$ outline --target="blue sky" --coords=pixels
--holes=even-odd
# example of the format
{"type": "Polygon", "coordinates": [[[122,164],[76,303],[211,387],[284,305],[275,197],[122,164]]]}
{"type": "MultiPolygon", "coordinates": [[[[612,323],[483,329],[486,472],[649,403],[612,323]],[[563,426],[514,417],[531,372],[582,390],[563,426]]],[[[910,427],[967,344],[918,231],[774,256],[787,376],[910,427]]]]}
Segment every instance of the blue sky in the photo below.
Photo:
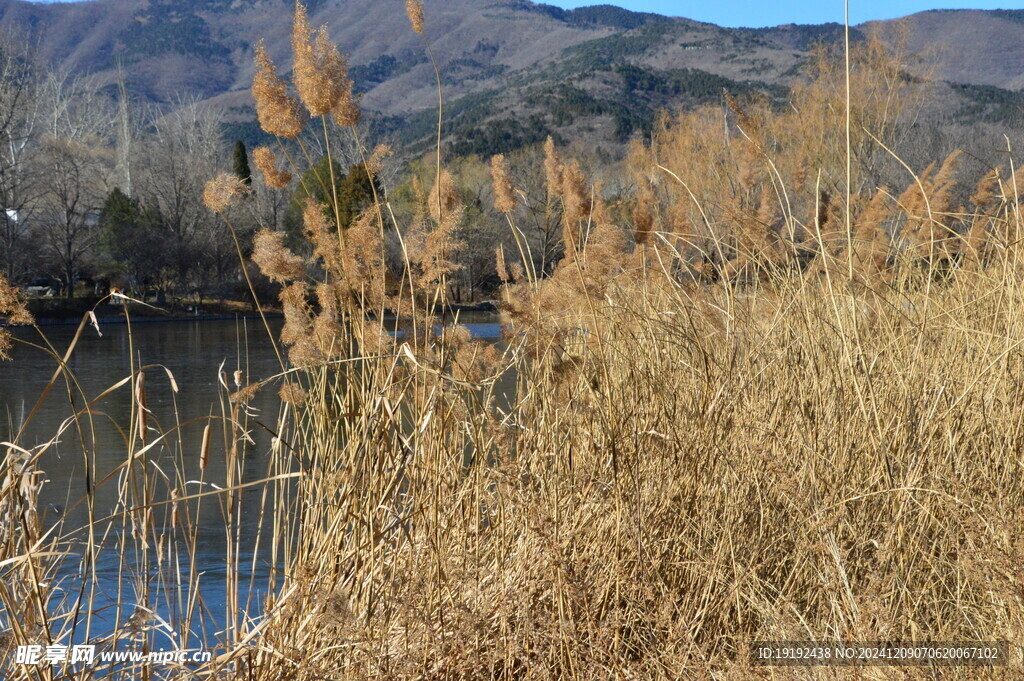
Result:
{"type": "MultiPolygon", "coordinates": [[[[654,12],[667,15],[684,17],[731,27],[757,27],[793,23],[818,24],[831,21],[842,23],[844,16],[844,0],[583,0],[536,0],[568,9],[597,4],[612,4],[632,10],[654,12]]],[[[856,24],[875,19],[891,19],[930,9],[999,9],[1019,9],[1024,0],[850,0],[851,23],[856,24]]],[[[45,2],[59,2],[67,0],[41,0],[45,2]]]]}
{"type": "MultiPolygon", "coordinates": [[[[769,26],[790,23],[824,23],[830,21],[843,22],[844,6],[842,0],[672,0],[607,0],[603,2],[562,0],[544,0],[549,4],[570,8],[599,4],[612,4],[636,11],[646,11],[675,16],[680,16],[730,27],[746,26],[751,27],[769,26]]],[[[930,9],[968,9],[1016,9],[1024,6],[1023,0],[998,0],[986,2],[982,0],[938,0],[850,0],[851,23],[855,24],[874,19],[890,19],[930,9]]]]}

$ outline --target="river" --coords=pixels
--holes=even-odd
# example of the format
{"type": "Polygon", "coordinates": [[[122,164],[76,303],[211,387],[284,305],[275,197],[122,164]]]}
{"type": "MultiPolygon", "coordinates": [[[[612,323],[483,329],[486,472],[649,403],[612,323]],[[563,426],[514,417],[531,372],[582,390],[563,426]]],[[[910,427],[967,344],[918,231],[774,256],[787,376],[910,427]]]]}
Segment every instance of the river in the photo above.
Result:
{"type": "MultiPolygon", "coordinates": [[[[67,363],[76,383],[60,378],[17,442],[30,451],[51,443],[37,462],[46,479],[39,498],[43,529],[54,528],[68,540],[63,548],[70,552],[54,573],[55,599],[73,603],[83,586],[95,591],[92,639],[131,614],[136,603],[145,603],[163,622],[180,623],[188,594],[168,585],[154,573],[131,574],[139,542],[128,536],[130,528],[115,521],[96,562],[96,580],[82,577],[85,532],[90,516],[85,503],[87,459],[95,468],[97,481],[115,472],[112,478],[96,487],[94,515],[103,518],[118,508],[119,485],[116,473],[129,454],[124,437],[130,422],[132,392],[128,383],[97,403],[80,428],[67,426],[69,418],[86,403],[131,374],[133,353],[136,366],[151,366],[146,372],[146,407],[151,412],[147,426],[150,433],[170,432],[165,446],[153,447],[148,465],[153,476],[177,477],[191,493],[225,484],[226,472],[224,447],[216,425],[207,468],[199,469],[203,419],[220,414],[224,393],[217,380],[221,366],[233,390],[234,373],[241,370],[244,384],[260,380],[280,372],[278,360],[260,320],[242,319],[231,321],[182,321],[132,324],[101,324],[100,332],[88,327],[67,363]],[[127,567],[120,558],[121,548],[129,558],[127,567]],[[172,390],[171,375],[179,390],[172,390]]],[[[227,546],[222,505],[216,496],[200,505],[194,548],[203,605],[189,622],[194,640],[173,645],[188,645],[216,639],[227,619],[225,582],[227,546]]],[[[10,362],[0,362],[0,442],[14,440],[57,366],[53,357],[40,349],[16,341],[10,362]]],[[[240,560],[241,609],[257,610],[269,572],[265,531],[256,543],[262,498],[258,490],[241,494],[240,560]]],[[[242,464],[242,483],[266,477],[270,434],[255,426],[251,430],[254,442],[242,464]]],[[[258,392],[249,405],[254,418],[275,422],[279,404],[275,389],[258,392]]],[[[46,340],[62,354],[74,337],[76,326],[44,327],[46,340]]],[[[467,325],[477,337],[495,338],[500,328],[493,317],[477,318],[467,325]]],[[[39,345],[44,342],[35,329],[13,329],[16,339],[39,345]]],[[[78,627],[74,639],[85,640],[78,627]]],[[[275,334],[281,323],[271,322],[275,334]]]]}

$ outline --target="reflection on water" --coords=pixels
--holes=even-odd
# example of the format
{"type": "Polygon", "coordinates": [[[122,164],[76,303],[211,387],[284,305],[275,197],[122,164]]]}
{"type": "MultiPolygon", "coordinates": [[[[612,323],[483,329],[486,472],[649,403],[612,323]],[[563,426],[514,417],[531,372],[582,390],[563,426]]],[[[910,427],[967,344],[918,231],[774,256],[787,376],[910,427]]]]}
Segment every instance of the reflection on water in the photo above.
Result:
{"type": "MultiPolygon", "coordinates": [[[[103,519],[119,508],[120,477],[129,449],[126,439],[133,408],[130,381],[101,400],[75,424],[68,419],[88,402],[132,373],[131,356],[139,366],[154,365],[146,371],[147,426],[150,440],[168,432],[164,440],[147,452],[146,471],[155,479],[153,501],[165,501],[168,488],[177,487],[194,494],[226,483],[224,439],[214,436],[206,471],[199,468],[203,426],[222,413],[218,374],[220,365],[232,383],[237,369],[247,382],[268,378],[281,369],[260,321],[240,321],[144,323],[128,326],[112,324],[102,326],[102,337],[90,328],[82,335],[68,364],[75,382],[59,379],[20,438],[19,444],[30,450],[49,444],[37,463],[46,480],[40,497],[43,529],[58,525],[60,534],[74,541],[68,545],[71,555],[59,566],[57,598],[75,599],[84,584],[87,594],[94,589],[93,603],[100,613],[93,623],[93,637],[133,614],[134,604],[143,603],[168,622],[180,622],[190,596],[168,587],[154,574],[125,573],[118,553],[125,552],[130,568],[142,546],[137,527],[116,519],[103,541],[95,566],[96,580],[82,580],[92,569],[83,555],[90,510],[85,502],[89,465],[94,467],[95,489],[95,517],[103,519]],[[179,392],[173,392],[168,372],[173,376],[179,392]],[[126,609],[119,616],[118,603],[126,609]]],[[[212,634],[221,629],[225,616],[226,539],[221,498],[212,497],[191,505],[189,512],[198,520],[195,534],[190,540],[198,569],[204,573],[198,587],[204,607],[196,608],[191,629],[198,634],[212,634]]],[[[16,342],[11,362],[0,363],[0,440],[9,441],[17,435],[56,368],[55,360],[42,350],[16,342]]],[[[255,542],[260,505],[259,493],[241,494],[241,537],[248,544],[240,553],[250,557],[242,578],[267,576],[265,552],[255,542]]],[[[255,443],[241,463],[243,481],[265,478],[269,435],[257,428],[250,429],[255,443]]],[[[273,390],[258,393],[251,404],[255,417],[274,422],[278,408],[273,390]]],[[[74,337],[76,327],[45,327],[46,340],[62,354],[74,337]]],[[[43,346],[37,331],[17,328],[15,337],[43,346]]],[[[155,528],[169,520],[167,505],[154,509],[155,528]]],[[[154,547],[150,541],[150,558],[175,555],[169,547],[154,547]]],[[[189,574],[188,552],[183,552],[179,573],[189,574]]],[[[221,432],[215,422],[211,432],[221,432]]],[[[170,567],[163,561],[164,576],[170,567]]]]}
{"type": "MultiPolygon", "coordinates": [[[[146,469],[159,483],[153,499],[163,501],[170,487],[183,488],[193,494],[226,484],[225,444],[215,421],[207,469],[200,470],[200,452],[204,425],[221,416],[225,394],[217,379],[221,364],[233,390],[235,371],[241,371],[243,385],[276,375],[281,368],[260,320],[188,321],[135,324],[102,326],[102,337],[90,328],[82,335],[68,364],[75,382],[60,378],[18,441],[26,450],[49,445],[38,461],[46,481],[40,497],[44,529],[57,525],[62,536],[83,542],[90,515],[85,502],[88,466],[93,466],[96,481],[111,477],[95,487],[95,517],[104,518],[118,508],[119,478],[130,447],[126,440],[132,409],[130,382],[103,398],[76,425],[68,419],[88,402],[131,374],[132,364],[146,366],[146,401],[150,438],[167,433],[160,445],[147,451],[146,469]],[[173,392],[167,371],[173,376],[179,391],[173,392]]],[[[95,590],[94,605],[102,610],[93,622],[93,637],[131,615],[135,603],[144,603],[168,623],[181,623],[191,595],[166,584],[153,568],[149,574],[125,574],[118,554],[122,549],[132,563],[141,544],[130,523],[116,521],[105,538],[95,565],[96,580],[83,578],[83,544],[68,543],[71,556],[62,563],[58,576],[59,596],[74,601],[81,589],[95,590]],[[118,615],[117,605],[128,609],[118,615]]],[[[227,547],[222,499],[218,495],[193,504],[187,510],[197,520],[195,534],[188,541],[198,570],[203,573],[198,588],[201,599],[188,628],[209,640],[225,627],[225,583],[227,547]]],[[[15,438],[56,368],[55,359],[40,349],[16,342],[11,362],[0,362],[0,442],[15,438]]],[[[269,521],[260,530],[261,492],[258,487],[241,493],[239,569],[241,591],[248,594],[250,584],[256,588],[248,609],[257,609],[269,575],[269,521]]],[[[263,421],[272,429],[280,406],[274,388],[259,392],[250,403],[252,418],[249,429],[254,444],[246,449],[241,465],[242,483],[263,479],[268,476],[270,434],[254,422],[263,421]]],[[[73,338],[77,327],[45,327],[46,340],[62,354],[73,338]]],[[[476,336],[495,339],[500,329],[493,317],[462,319],[476,336]]],[[[168,546],[148,546],[151,562],[157,553],[184,561],[177,569],[162,564],[163,575],[176,569],[186,576],[190,570],[187,550],[178,555],[168,546]]],[[[33,329],[14,329],[16,338],[38,345],[45,343],[33,329]]],[[[169,522],[169,505],[164,505],[154,519],[156,528],[169,522]]],[[[238,608],[246,610],[248,596],[243,594],[238,608]]],[[[281,322],[271,322],[275,334],[281,322]]]]}

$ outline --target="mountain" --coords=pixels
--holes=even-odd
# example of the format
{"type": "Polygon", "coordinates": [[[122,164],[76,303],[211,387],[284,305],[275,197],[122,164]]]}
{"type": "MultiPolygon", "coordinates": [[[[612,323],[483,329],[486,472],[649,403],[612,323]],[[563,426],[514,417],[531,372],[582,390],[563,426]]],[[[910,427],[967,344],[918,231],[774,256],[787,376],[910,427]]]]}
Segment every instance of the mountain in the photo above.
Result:
{"type": "MultiPolygon", "coordinates": [[[[765,29],[729,29],[685,19],[629,11],[606,5],[569,11],[524,0],[426,0],[427,31],[444,80],[447,126],[455,152],[502,151],[555,134],[615,144],[650,124],[658,108],[719,100],[723,87],[735,93],[757,91],[780,98],[816,43],[843,40],[842,25],[782,26],[765,29]]],[[[43,59],[81,74],[94,74],[100,86],[114,84],[118,62],[123,62],[131,90],[138,99],[172,104],[184,97],[197,97],[229,111],[239,137],[258,138],[248,88],[253,74],[252,47],[262,37],[275,60],[287,70],[292,0],[107,0],[62,4],[0,0],[0,24],[34,40],[43,59]]],[[[964,11],[921,12],[898,22],[875,22],[851,29],[854,41],[873,31],[908,48],[911,71],[949,82],[950,104],[956,114],[991,119],[1018,116],[1024,103],[1024,11],[964,11]]],[[[308,0],[312,22],[329,26],[332,39],[349,55],[362,106],[380,129],[393,132],[407,148],[425,147],[436,122],[436,85],[421,37],[410,31],[402,0],[308,0]]]]}

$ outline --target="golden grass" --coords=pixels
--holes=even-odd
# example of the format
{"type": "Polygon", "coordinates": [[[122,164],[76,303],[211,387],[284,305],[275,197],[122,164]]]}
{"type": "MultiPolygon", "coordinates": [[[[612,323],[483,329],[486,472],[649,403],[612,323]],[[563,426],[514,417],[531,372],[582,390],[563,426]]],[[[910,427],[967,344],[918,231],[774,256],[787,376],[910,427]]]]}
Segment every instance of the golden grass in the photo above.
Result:
{"type": "MultiPolygon", "coordinates": [[[[517,198],[504,158],[492,161],[497,209],[506,215],[519,252],[498,251],[506,338],[500,348],[473,338],[463,326],[438,326],[457,259],[464,208],[451,176],[441,171],[408,224],[400,225],[383,198],[345,230],[335,231],[319,205],[305,211],[311,257],[290,253],[277,234],[261,234],[252,258],[282,289],[287,356],[277,377],[282,404],[265,480],[241,481],[249,422],[245,404],[262,385],[227,385],[217,418],[162,431],[146,420],[143,367],[134,368],[119,516],[95,519],[89,537],[116,523],[137,537],[185,539],[175,558],[189,563],[196,536],[194,503],[221,503],[228,537],[239,536],[239,493],[262,493],[273,524],[274,575],[259,619],[246,619],[234,600],[213,663],[175,671],[182,678],[313,679],[1008,679],[1020,677],[1024,632],[1024,410],[1024,264],[1019,253],[1020,207],[1014,172],[992,174],[963,206],[955,198],[955,157],[909,178],[900,197],[871,183],[864,166],[845,171],[844,135],[827,119],[828,72],[799,93],[793,113],[733,102],[729,137],[706,111],[665,122],[650,146],[633,149],[637,198],[614,206],[550,142],[544,151],[548,209],[563,220],[563,257],[546,277],[516,220],[517,198]],[[757,668],[748,659],[751,640],[1009,641],[1015,648],[1009,668],[757,668]],[[200,440],[206,471],[212,426],[219,424],[224,440],[222,489],[198,498],[177,479],[157,480],[141,466],[156,436],[200,440]],[[388,269],[385,237],[392,230],[401,246],[399,271],[388,269]],[[387,312],[397,315],[397,338],[381,323],[387,312]],[[153,511],[174,508],[163,524],[153,511]]],[[[2,601],[9,628],[0,655],[6,678],[34,678],[10,664],[9,646],[53,638],[43,620],[67,615],[75,602],[53,603],[38,574],[51,569],[61,534],[46,539],[31,521],[36,492],[32,454],[10,444],[0,493],[2,601]]],[[[878,106],[853,113],[864,125],[851,142],[890,158],[884,145],[897,103],[881,94],[902,87],[873,42],[855,67],[852,87],[878,106]]],[[[237,594],[240,554],[228,541],[229,592],[237,594]]],[[[120,637],[152,625],[142,617],[122,620],[120,637]]],[[[281,112],[294,108],[279,80],[272,95],[281,112]]],[[[294,138],[295,128],[270,117],[264,127],[294,138]]],[[[144,557],[141,569],[166,570],[163,558],[144,557]]],[[[409,3],[412,22],[423,30],[420,4],[409,3]]],[[[319,93],[344,91],[337,82],[318,84],[319,93]]],[[[186,582],[204,568],[192,562],[186,582]]]]}

